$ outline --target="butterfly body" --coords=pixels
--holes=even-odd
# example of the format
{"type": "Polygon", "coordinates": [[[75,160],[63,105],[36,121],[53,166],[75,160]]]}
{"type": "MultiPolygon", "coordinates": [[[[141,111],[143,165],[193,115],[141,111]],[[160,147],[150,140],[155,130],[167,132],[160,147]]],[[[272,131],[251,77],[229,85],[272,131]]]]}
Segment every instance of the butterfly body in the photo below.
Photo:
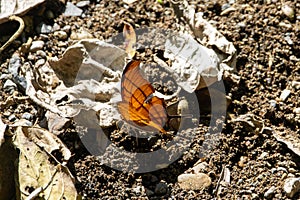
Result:
{"type": "Polygon", "coordinates": [[[158,131],[162,133],[166,133],[163,127],[168,120],[168,116],[166,111],[166,107],[164,99],[154,96],[155,91],[153,87],[142,75],[139,67],[140,61],[135,60],[131,60],[126,66],[123,72],[121,83],[121,90],[122,102],[118,102],[118,108],[122,116],[126,122],[143,130],[148,131],[158,131]]]}

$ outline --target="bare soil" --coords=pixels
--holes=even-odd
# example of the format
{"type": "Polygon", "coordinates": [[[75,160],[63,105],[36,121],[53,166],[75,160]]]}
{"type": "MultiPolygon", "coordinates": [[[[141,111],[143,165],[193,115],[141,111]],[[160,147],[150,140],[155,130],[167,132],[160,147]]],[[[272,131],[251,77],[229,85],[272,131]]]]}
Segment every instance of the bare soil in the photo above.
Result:
{"type": "MultiPolygon", "coordinates": [[[[287,199],[282,186],[287,175],[292,173],[295,177],[300,177],[300,158],[284,144],[277,141],[270,131],[260,132],[240,122],[233,122],[232,119],[244,114],[252,114],[263,121],[265,125],[285,134],[290,134],[299,138],[300,133],[299,128],[300,120],[294,109],[300,107],[300,90],[292,86],[292,81],[300,81],[300,5],[299,1],[287,2],[294,10],[296,18],[289,18],[282,12],[282,1],[276,0],[256,0],[252,1],[240,0],[235,0],[233,5],[234,9],[227,13],[222,13],[224,5],[229,3],[223,0],[216,1],[197,0],[188,2],[196,7],[196,11],[203,12],[205,18],[211,22],[237,49],[237,69],[236,74],[241,77],[238,85],[228,81],[224,81],[227,95],[231,97],[224,126],[209,127],[208,120],[203,119],[198,127],[190,131],[197,131],[198,135],[193,141],[190,147],[180,158],[165,169],[147,173],[139,174],[126,173],[115,170],[103,165],[93,156],[81,144],[74,127],[70,126],[69,130],[60,136],[74,155],[68,164],[77,181],[76,186],[80,194],[87,199],[212,199],[216,197],[215,192],[222,169],[227,166],[231,173],[230,182],[218,197],[222,199],[263,199],[266,191],[272,186],[276,188],[272,197],[276,199],[287,199]],[[212,184],[208,188],[198,191],[191,191],[180,189],[176,177],[192,167],[200,159],[208,163],[208,167],[203,172],[211,176],[212,184]],[[217,145],[206,151],[203,158],[203,135],[214,128],[222,129],[217,145]],[[292,92],[284,102],[279,100],[280,95],[284,89],[288,89],[292,92]],[[159,183],[164,183],[168,186],[166,192],[158,193],[155,189],[159,183]],[[274,170],[281,166],[287,170],[274,170]],[[144,190],[136,191],[141,186],[144,190]]],[[[128,5],[122,1],[102,0],[98,3],[94,0],[84,10],[85,17],[66,17],[58,14],[51,23],[55,22],[62,27],[70,25],[72,30],[77,30],[82,27],[86,29],[97,38],[106,40],[122,32],[124,21],[131,23],[135,28],[146,27],[161,28],[176,31],[182,22],[176,17],[169,1],[163,1],[162,5],[155,0],[141,0],[128,5]]],[[[170,140],[158,135],[152,144],[137,143],[133,137],[124,137],[122,130],[116,129],[109,132],[110,139],[118,145],[137,151],[143,144],[146,149],[154,150],[160,146],[158,142],[170,140]]],[[[8,116],[14,114],[18,117],[27,111],[34,109],[38,111],[32,120],[42,121],[44,110],[30,101],[17,102],[8,108],[0,108],[3,121],[9,123],[8,116]]],[[[60,57],[66,48],[58,46],[59,42],[53,34],[49,33],[44,51],[49,55],[60,57]]],[[[15,42],[1,58],[1,70],[0,75],[7,72],[8,60],[20,44],[15,42]]],[[[5,101],[11,94],[1,90],[1,101],[5,101]]],[[[34,32],[30,34],[36,39],[43,38],[34,32]]],[[[157,53],[156,49],[151,49],[146,55],[157,53]]],[[[25,94],[21,89],[19,95],[25,94]]],[[[0,79],[0,86],[3,87],[3,83],[0,79]]],[[[73,44],[70,39],[68,45],[73,44]]],[[[299,193],[295,198],[300,198],[299,193]]]]}

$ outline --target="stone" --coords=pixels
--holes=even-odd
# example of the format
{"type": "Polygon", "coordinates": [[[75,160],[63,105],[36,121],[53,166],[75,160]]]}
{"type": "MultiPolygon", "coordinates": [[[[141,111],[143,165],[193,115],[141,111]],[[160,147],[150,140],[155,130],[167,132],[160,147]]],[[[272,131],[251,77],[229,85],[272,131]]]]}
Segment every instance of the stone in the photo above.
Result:
{"type": "Polygon", "coordinates": [[[12,93],[17,87],[17,86],[12,80],[8,79],[9,80],[6,80],[3,86],[4,91],[12,93]]]}
{"type": "Polygon", "coordinates": [[[25,112],[24,114],[23,112],[22,118],[30,121],[31,119],[32,121],[33,115],[31,113],[25,112]]]}
{"type": "Polygon", "coordinates": [[[282,7],[282,11],[285,16],[286,16],[291,20],[293,20],[295,18],[295,14],[294,9],[290,6],[286,4],[285,3],[282,7]]]}
{"type": "Polygon", "coordinates": [[[195,174],[200,173],[200,172],[205,170],[208,166],[208,163],[206,162],[202,162],[198,164],[193,167],[192,169],[195,174]]]}
{"type": "Polygon", "coordinates": [[[72,3],[71,2],[67,2],[67,3],[64,13],[65,16],[81,16],[82,12],[83,12],[82,9],[79,8],[72,3]]]}
{"type": "Polygon", "coordinates": [[[292,87],[293,87],[298,90],[299,88],[300,90],[300,81],[292,81],[292,87]]]}
{"type": "Polygon", "coordinates": [[[36,56],[38,56],[42,58],[46,58],[47,56],[46,52],[42,50],[38,50],[36,53],[36,56]]]}
{"type": "Polygon", "coordinates": [[[295,178],[291,177],[293,178],[287,178],[284,184],[283,188],[285,192],[289,198],[293,198],[296,193],[299,192],[300,188],[300,178],[295,178]]]}
{"type": "Polygon", "coordinates": [[[274,108],[278,105],[277,104],[276,100],[270,100],[269,102],[271,107],[275,107],[274,108]]]}
{"type": "Polygon", "coordinates": [[[44,41],[39,40],[37,41],[33,41],[30,48],[30,52],[35,52],[39,50],[42,50],[45,44],[44,41]]]}
{"type": "Polygon", "coordinates": [[[67,32],[65,33],[70,33],[71,29],[71,26],[69,25],[67,25],[63,27],[62,30],[63,31],[67,32]]]}
{"type": "Polygon", "coordinates": [[[298,115],[300,114],[300,107],[296,108],[295,109],[294,107],[293,112],[298,115]]]}
{"type": "Polygon", "coordinates": [[[72,32],[70,36],[71,39],[76,40],[89,39],[94,38],[93,35],[86,30],[84,29],[82,29],[77,32],[72,32]]]}
{"type": "Polygon", "coordinates": [[[80,2],[76,3],[76,5],[78,8],[82,8],[88,6],[90,3],[90,1],[78,1],[80,2]]]}
{"type": "Polygon", "coordinates": [[[8,72],[12,74],[14,77],[17,76],[18,76],[19,70],[22,65],[21,62],[21,58],[18,56],[13,56],[9,61],[9,63],[8,72]]]}
{"type": "Polygon", "coordinates": [[[283,101],[285,101],[287,99],[291,92],[289,89],[284,89],[281,94],[280,96],[280,100],[283,101]]]}
{"type": "Polygon", "coordinates": [[[267,199],[271,199],[274,195],[276,188],[277,187],[273,186],[271,187],[264,193],[264,197],[267,199]]]}
{"type": "Polygon", "coordinates": [[[46,34],[51,33],[53,28],[52,27],[51,25],[48,25],[44,23],[42,23],[38,25],[37,28],[37,32],[39,33],[46,34]]]}
{"type": "Polygon", "coordinates": [[[1,74],[0,79],[1,80],[11,79],[12,77],[12,75],[10,74],[1,74]]]}
{"type": "Polygon", "coordinates": [[[137,187],[133,188],[133,190],[136,194],[140,194],[145,193],[145,189],[144,186],[135,186],[137,187]]]}
{"type": "Polygon", "coordinates": [[[16,116],[13,114],[9,116],[8,119],[8,120],[12,122],[16,120],[16,116]]]}
{"type": "Polygon", "coordinates": [[[203,173],[200,173],[196,174],[182,174],[178,176],[178,183],[180,187],[180,188],[188,190],[202,190],[202,189],[210,186],[211,184],[211,178],[207,175],[203,173]]]}
{"type": "Polygon", "coordinates": [[[158,195],[163,195],[167,193],[168,191],[168,186],[166,182],[165,181],[161,181],[156,185],[154,193],[158,195]]]}
{"type": "Polygon", "coordinates": [[[60,40],[66,40],[68,37],[67,33],[64,31],[56,31],[55,33],[54,31],[54,36],[58,38],[60,40]]]}

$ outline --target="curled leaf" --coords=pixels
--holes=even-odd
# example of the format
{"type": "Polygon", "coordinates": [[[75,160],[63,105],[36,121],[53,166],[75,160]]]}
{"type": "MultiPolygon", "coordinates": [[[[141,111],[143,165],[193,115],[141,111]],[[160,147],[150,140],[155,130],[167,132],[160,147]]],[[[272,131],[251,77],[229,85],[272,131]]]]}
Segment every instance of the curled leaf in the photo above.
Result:
{"type": "Polygon", "coordinates": [[[124,22],[123,34],[125,47],[125,50],[128,55],[128,56],[131,60],[134,56],[136,52],[136,47],[135,49],[136,41],[136,34],[133,27],[128,23],[124,22]]]}

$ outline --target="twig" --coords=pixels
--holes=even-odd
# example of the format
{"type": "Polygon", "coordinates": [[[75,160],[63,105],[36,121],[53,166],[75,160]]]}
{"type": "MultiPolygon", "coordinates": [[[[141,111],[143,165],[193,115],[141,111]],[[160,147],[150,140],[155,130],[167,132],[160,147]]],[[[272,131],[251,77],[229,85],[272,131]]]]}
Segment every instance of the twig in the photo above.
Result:
{"type": "Polygon", "coordinates": [[[19,26],[18,30],[14,33],[6,43],[0,47],[0,53],[2,53],[2,51],[6,48],[15,40],[20,36],[24,29],[25,25],[23,19],[17,16],[13,16],[15,15],[9,17],[10,22],[11,21],[18,21],[20,25],[19,26]]]}

